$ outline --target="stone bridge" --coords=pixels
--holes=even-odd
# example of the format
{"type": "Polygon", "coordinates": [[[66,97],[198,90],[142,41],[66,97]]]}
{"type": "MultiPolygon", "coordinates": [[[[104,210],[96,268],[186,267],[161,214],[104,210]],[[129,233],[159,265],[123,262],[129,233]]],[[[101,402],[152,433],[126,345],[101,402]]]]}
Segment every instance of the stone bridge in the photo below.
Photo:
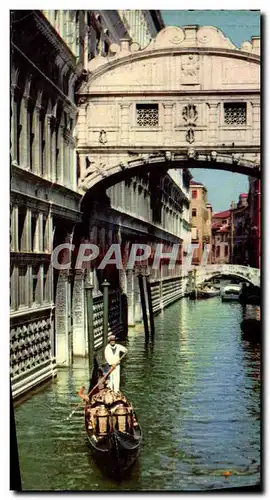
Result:
{"type": "Polygon", "coordinates": [[[248,266],[237,265],[231,264],[210,264],[205,266],[197,267],[193,267],[193,273],[196,269],[196,284],[199,285],[212,278],[227,277],[239,278],[244,280],[256,286],[260,287],[260,269],[256,268],[252,268],[248,266]]]}
{"type": "Polygon", "coordinates": [[[166,27],[143,50],[136,44],[123,39],[119,45],[111,44],[109,57],[99,56],[90,61],[85,80],[77,91],[77,101],[79,112],[77,128],[77,141],[79,188],[82,194],[102,186],[107,187],[134,175],[139,171],[155,171],[182,168],[197,168],[220,169],[260,177],[260,40],[257,36],[243,43],[239,49],[215,27],[185,26],[187,27],[166,27]]]}

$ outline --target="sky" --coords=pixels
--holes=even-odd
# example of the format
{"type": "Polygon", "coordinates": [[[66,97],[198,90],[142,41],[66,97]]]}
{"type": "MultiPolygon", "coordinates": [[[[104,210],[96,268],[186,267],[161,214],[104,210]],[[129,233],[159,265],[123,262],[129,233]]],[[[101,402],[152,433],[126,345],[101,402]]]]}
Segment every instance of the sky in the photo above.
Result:
{"type": "MultiPolygon", "coordinates": [[[[260,12],[255,10],[161,10],[162,17],[166,25],[182,27],[186,25],[213,26],[219,28],[239,49],[242,42],[250,40],[252,36],[260,36],[260,12]]],[[[232,201],[238,201],[239,194],[248,192],[248,177],[244,175],[222,171],[203,169],[192,169],[191,172],[193,179],[204,184],[208,190],[208,200],[213,206],[213,212],[225,210],[229,207],[232,201]]]]}

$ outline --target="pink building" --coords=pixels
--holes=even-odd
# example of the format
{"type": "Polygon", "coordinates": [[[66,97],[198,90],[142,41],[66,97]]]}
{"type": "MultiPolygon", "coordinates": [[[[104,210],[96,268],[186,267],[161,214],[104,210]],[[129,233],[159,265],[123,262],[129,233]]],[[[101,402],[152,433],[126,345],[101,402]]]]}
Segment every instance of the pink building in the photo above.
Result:
{"type": "Polygon", "coordinates": [[[231,242],[231,210],[228,210],[220,212],[214,213],[212,217],[212,263],[221,264],[230,263],[231,249],[230,250],[231,242]]]}

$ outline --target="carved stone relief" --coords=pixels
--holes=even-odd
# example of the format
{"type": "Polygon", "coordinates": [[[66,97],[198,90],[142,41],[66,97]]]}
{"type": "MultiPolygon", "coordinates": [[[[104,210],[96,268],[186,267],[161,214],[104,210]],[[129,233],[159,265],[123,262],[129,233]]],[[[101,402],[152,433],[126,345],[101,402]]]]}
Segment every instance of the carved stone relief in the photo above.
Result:
{"type": "Polygon", "coordinates": [[[107,142],[107,136],[106,131],[102,129],[100,132],[99,137],[99,142],[102,144],[106,144],[107,142]]]}
{"type": "Polygon", "coordinates": [[[195,84],[199,83],[199,78],[200,60],[198,55],[196,54],[186,54],[181,57],[181,70],[182,82],[180,83],[187,84],[195,84]]]}
{"type": "Polygon", "coordinates": [[[195,141],[195,136],[194,127],[196,127],[196,122],[198,118],[198,112],[196,106],[192,104],[185,105],[182,111],[182,115],[185,123],[183,124],[188,127],[189,127],[186,134],[186,138],[187,142],[191,144],[195,141]]]}

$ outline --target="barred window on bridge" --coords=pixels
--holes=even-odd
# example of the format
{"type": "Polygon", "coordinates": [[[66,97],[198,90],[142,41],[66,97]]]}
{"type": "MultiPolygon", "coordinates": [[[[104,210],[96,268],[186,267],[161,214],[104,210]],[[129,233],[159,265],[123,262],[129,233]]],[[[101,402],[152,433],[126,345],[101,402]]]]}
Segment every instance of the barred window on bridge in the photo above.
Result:
{"type": "Polygon", "coordinates": [[[246,103],[240,102],[235,102],[233,103],[224,103],[224,123],[227,125],[232,125],[236,126],[241,125],[245,125],[247,120],[246,103]]]}
{"type": "Polygon", "coordinates": [[[136,104],[136,121],[138,126],[143,127],[156,127],[160,124],[159,123],[158,104],[136,104]]]}

